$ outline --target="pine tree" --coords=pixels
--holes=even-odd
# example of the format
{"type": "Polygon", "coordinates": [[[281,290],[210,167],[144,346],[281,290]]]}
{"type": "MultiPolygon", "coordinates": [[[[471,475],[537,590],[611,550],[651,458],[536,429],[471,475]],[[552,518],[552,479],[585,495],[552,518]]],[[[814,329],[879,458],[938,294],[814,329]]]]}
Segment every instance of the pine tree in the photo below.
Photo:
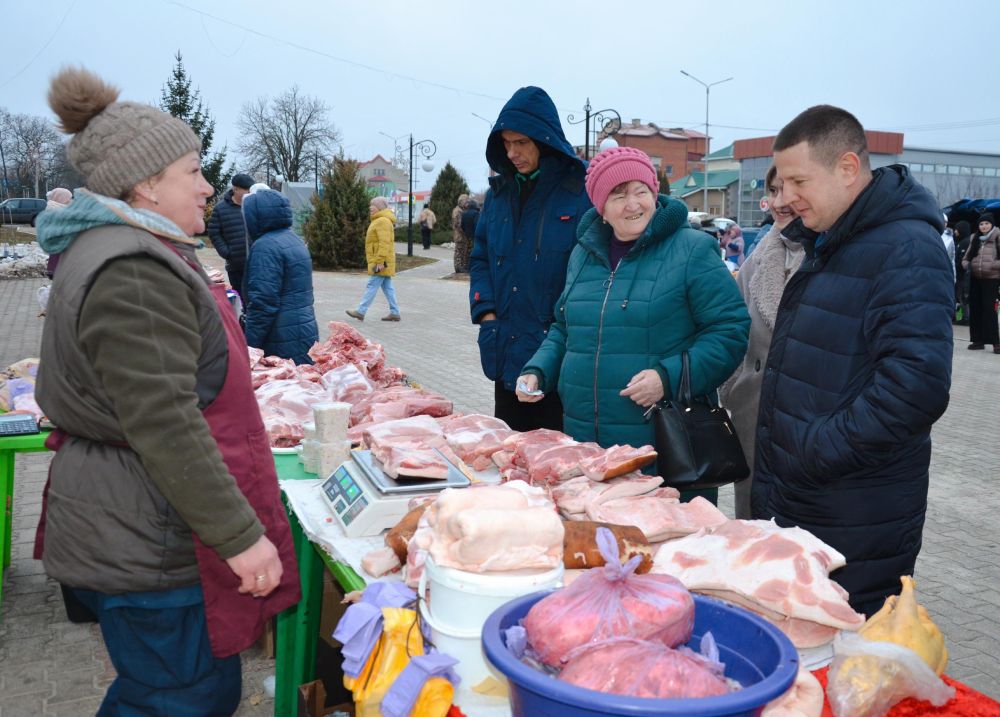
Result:
{"type": "Polygon", "coordinates": [[[170,77],[161,92],[160,108],[190,125],[201,140],[202,145],[201,150],[202,172],[206,179],[215,189],[217,198],[228,188],[230,180],[234,173],[234,167],[230,163],[229,170],[225,170],[226,154],[226,146],[209,156],[209,152],[214,138],[215,121],[201,99],[199,90],[191,90],[192,81],[188,76],[182,62],[182,55],[179,50],[175,56],[176,63],[170,77]]]}
{"type": "Polygon", "coordinates": [[[430,207],[436,216],[439,227],[446,229],[451,229],[451,213],[457,202],[459,195],[471,193],[465,179],[456,168],[448,161],[441,171],[431,191],[430,207]]]}
{"type": "Polygon", "coordinates": [[[326,172],[323,178],[323,190],[319,196],[313,195],[313,213],[302,225],[302,232],[313,259],[314,266],[318,268],[353,269],[366,268],[365,247],[365,234],[370,220],[368,209],[371,198],[366,181],[360,173],[358,162],[340,157],[334,159],[332,170],[326,172]]]}
{"type": "Polygon", "coordinates": [[[669,177],[664,173],[658,173],[659,181],[659,194],[666,195],[671,195],[670,181],[669,177]]]}

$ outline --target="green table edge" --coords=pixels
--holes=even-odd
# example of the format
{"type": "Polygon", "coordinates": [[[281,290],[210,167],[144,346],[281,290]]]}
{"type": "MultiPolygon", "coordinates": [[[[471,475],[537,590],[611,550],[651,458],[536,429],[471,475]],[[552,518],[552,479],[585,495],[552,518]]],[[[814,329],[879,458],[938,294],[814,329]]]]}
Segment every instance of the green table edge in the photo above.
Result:
{"type": "MultiPolygon", "coordinates": [[[[322,571],[324,566],[330,571],[345,592],[364,589],[366,583],[351,566],[335,560],[321,547],[310,542],[297,518],[286,503],[300,575],[302,598],[298,604],[287,609],[277,616],[275,659],[276,677],[274,711],[275,717],[296,717],[298,709],[298,686],[316,679],[315,659],[322,605],[322,571]]],[[[295,454],[275,454],[274,458],[279,480],[317,479],[317,475],[305,472],[295,454]]]]}

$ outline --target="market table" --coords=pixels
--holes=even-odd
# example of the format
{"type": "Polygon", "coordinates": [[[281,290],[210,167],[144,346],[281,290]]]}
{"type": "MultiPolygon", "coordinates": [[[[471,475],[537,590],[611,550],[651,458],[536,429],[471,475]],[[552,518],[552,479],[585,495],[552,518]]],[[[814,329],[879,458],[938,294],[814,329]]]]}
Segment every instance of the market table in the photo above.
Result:
{"type": "Polygon", "coordinates": [[[3,590],[3,572],[10,566],[12,546],[11,542],[15,461],[17,453],[46,451],[45,441],[48,436],[48,430],[35,434],[0,437],[0,496],[3,500],[3,510],[0,510],[0,555],[2,555],[2,566],[0,566],[0,608],[2,608],[3,590]]]}
{"type": "MultiPolygon", "coordinates": [[[[297,714],[298,686],[315,680],[315,660],[319,629],[323,586],[322,573],[324,566],[330,571],[345,592],[363,589],[366,583],[350,566],[336,561],[319,546],[312,543],[304,533],[301,524],[292,510],[287,508],[300,575],[302,598],[299,603],[278,615],[275,642],[276,676],[274,711],[276,717],[297,714]]],[[[279,480],[316,479],[316,475],[304,471],[295,454],[274,455],[279,480]]]]}

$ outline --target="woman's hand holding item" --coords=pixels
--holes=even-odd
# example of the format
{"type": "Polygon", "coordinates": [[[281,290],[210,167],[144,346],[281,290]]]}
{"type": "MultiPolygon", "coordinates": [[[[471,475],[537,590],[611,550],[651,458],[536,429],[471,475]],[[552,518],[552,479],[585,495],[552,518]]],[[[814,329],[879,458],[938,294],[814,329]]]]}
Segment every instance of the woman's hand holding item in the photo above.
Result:
{"type": "Polygon", "coordinates": [[[261,536],[253,546],[225,561],[241,581],[239,593],[250,593],[255,597],[267,597],[279,584],[283,570],[276,548],[266,536],[261,536]]]}
{"type": "Polygon", "coordinates": [[[519,401],[530,403],[539,401],[545,396],[539,389],[538,380],[538,376],[534,374],[523,374],[518,378],[516,386],[516,394],[519,401]]]}
{"type": "Polygon", "coordinates": [[[646,369],[633,376],[624,390],[620,391],[621,396],[630,398],[639,405],[645,407],[651,406],[664,397],[664,389],[659,375],[654,369],[646,369]]]}

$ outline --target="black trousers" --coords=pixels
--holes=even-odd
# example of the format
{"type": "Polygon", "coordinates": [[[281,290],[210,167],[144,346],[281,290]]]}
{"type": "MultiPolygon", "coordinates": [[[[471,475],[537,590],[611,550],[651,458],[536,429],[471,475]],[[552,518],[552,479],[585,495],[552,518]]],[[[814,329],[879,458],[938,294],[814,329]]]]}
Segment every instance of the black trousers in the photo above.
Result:
{"type": "Polygon", "coordinates": [[[563,409],[561,401],[557,393],[553,392],[547,395],[540,401],[533,403],[521,403],[514,392],[506,389],[502,381],[496,381],[495,386],[495,416],[506,422],[514,430],[524,432],[541,428],[562,431],[563,421],[563,409]]]}
{"type": "Polygon", "coordinates": [[[970,283],[969,301],[970,319],[970,341],[975,344],[992,344],[1000,347],[1000,331],[997,314],[994,310],[994,303],[997,297],[1000,286],[1000,280],[986,279],[980,279],[973,276],[970,283]]]}
{"type": "Polygon", "coordinates": [[[227,269],[227,273],[231,287],[239,293],[241,300],[245,300],[243,283],[244,277],[244,267],[227,269]]]}
{"type": "Polygon", "coordinates": [[[431,229],[425,226],[421,226],[420,228],[423,247],[425,250],[431,248],[431,229]]]}

